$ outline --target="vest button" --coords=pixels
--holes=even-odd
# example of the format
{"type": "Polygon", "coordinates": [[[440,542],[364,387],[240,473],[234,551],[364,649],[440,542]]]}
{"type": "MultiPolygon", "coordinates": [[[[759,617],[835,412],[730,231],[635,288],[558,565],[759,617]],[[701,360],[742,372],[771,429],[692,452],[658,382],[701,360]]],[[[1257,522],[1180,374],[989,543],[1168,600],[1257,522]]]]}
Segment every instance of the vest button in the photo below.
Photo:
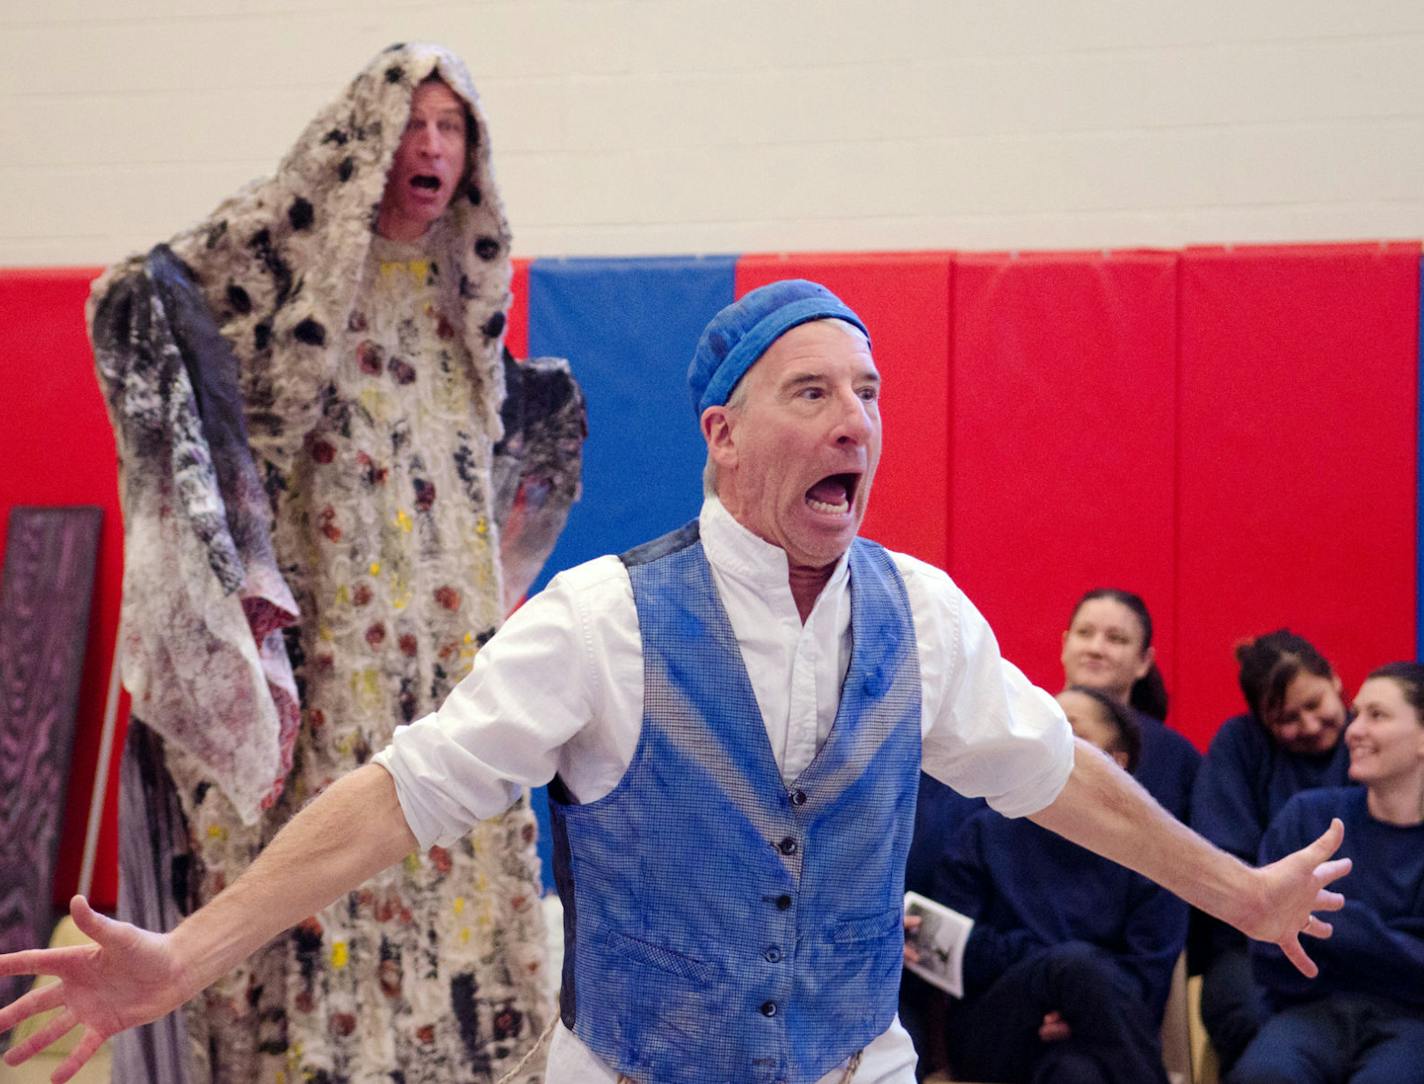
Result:
{"type": "Polygon", "coordinates": [[[804,805],[807,800],[807,796],[804,790],[797,789],[791,796],[791,800],[794,805],[798,807],[804,805]]]}
{"type": "Polygon", "coordinates": [[[774,1001],[767,1001],[761,1005],[760,1012],[767,1017],[772,1017],[776,1015],[777,1011],[777,1007],[774,1001]]]}
{"type": "Polygon", "coordinates": [[[770,962],[775,963],[780,962],[783,957],[782,950],[777,946],[768,946],[763,953],[765,959],[770,962]]]}
{"type": "Polygon", "coordinates": [[[791,837],[787,837],[781,841],[778,847],[781,853],[788,856],[795,854],[798,848],[797,841],[791,837]]]}
{"type": "Polygon", "coordinates": [[[778,910],[784,911],[789,909],[792,905],[793,901],[791,895],[783,894],[776,898],[775,903],[778,910]]]}

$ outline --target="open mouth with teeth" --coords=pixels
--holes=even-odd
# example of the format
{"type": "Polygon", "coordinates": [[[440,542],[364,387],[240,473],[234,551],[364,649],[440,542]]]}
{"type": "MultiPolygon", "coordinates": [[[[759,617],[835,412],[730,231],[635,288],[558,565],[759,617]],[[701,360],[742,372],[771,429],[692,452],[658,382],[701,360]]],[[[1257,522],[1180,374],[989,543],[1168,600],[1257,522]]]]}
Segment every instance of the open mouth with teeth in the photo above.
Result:
{"type": "Polygon", "coordinates": [[[857,473],[841,473],[827,476],[808,489],[805,495],[806,504],[815,512],[832,515],[842,515],[850,510],[861,476],[857,473]]]}
{"type": "Polygon", "coordinates": [[[441,186],[441,180],[435,175],[424,174],[413,176],[410,181],[412,187],[433,192],[438,191],[441,186]]]}

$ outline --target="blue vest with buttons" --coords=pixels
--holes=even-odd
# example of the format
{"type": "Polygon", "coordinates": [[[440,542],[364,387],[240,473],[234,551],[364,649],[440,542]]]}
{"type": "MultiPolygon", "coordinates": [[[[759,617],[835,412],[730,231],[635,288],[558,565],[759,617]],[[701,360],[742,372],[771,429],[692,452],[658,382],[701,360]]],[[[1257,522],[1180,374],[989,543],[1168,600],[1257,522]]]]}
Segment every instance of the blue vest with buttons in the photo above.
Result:
{"type": "Polygon", "coordinates": [[[643,647],[645,708],[639,742],[628,771],[609,795],[588,804],[573,804],[557,779],[550,787],[556,879],[565,910],[565,954],[560,1010],[564,1023],[609,1066],[643,1084],[810,1084],[883,1033],[895,1016],[901,967],[903,874],[913,825],[919,768],[921,684],[911,616],[903,582],[885,550],[858,538],[849,554],[853,649],[833,728],[812,763],[789,785],[780,774],[731,625],[718,596],[695,523],[622,556],[632,583],[643,647]]]}

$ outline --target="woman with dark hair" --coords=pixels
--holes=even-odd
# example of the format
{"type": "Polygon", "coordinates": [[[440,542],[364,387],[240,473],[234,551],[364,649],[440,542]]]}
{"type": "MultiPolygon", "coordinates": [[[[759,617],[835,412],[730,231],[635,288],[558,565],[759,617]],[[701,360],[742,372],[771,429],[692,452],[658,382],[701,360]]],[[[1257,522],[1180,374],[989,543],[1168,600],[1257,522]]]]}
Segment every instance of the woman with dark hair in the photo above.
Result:
{"type": "MultiPolygon", "coordinates": [[[[1239,645],[1235,652],[1240,665],[1239,682],[1248,712],[1224,721],[1213,740],[1198,775],[1192,799],[1192,827],[1214,844],[1248,862],[1254,860],[1271,819],[1301,790],[1347,784],[1348,755],[1340,736],[1348,720],[1340,680],[1329,663],[1310,642],[1284,628],[1239,645]]],[[[1202,957],[1193,961],[1203,973],[1202,1016],[1224,1069],[1232,1066],[1258,1029],[1263,1011],[1260,992],[1252,977],[1246,940],[1224,925],[1206,919],[1201,937],[1193,929],[1193,951],[1202,957]]]]}
{"type": "Polygon", "coordinates": [[[1407,661],[1380,667],[1366,679],[1355,701],[1356,716],[1345,731],[1350,780],[1364,786],[1319,788],[1294,795],[1271,824],[1258,851],[1261,861],[1270,861],[1335,817],[1345,822],[1345,841],[1339,854],[1356,858],[1354,868],[1339,884],[1347,903],[1332,919],[1333,936],[1317,943],[1314,957],[1321,971],[1313,981],[1296,973],[1278,952],[1252,950],[1257,974],[1265,989],[1272,1013],[1227,1078],[1229,1084],[1416,1084],[1424,1083],[1424,665],[1407,661]]]}
{"type": "MultiPolygon", "coordinates": [[[[1139,876],[1023,819],[1007,819],[987,808],[973,815],[941,857],[931,895],[974,920],[963,956],[964,999],[947,1006],[946,1046],[953,1069],[961,1078],[1016,1082],[1045,1081],[1078,1084],[1165,1084],[1159,1031],[1173,968],[1185,940],[1187,908],[1180,900],[1139,876]]],[[[1131,771],[1140,750],[1140,736],[1131,709],[1098,690],[1075,685],[1057,696],[1075,734],[1131,771]]]]}
{"type": "Polygon", "coordinates": [[[1187,820],[1192,790],[1200,756],[1188,740],[1165,725],[1168,700],[1164,682],[1155,662],[1152,621],[1143,599],[1135,593],[1115,588],[1098,588],[1085,593],[1076,605],[1062,639],[1062,661],[1066,686],[1076,685],[1100,691],[1118,703],[1131,708],[1142,735],[1142,753],[1135,777],[1164,808],[1183,821],[1187,820]]]}

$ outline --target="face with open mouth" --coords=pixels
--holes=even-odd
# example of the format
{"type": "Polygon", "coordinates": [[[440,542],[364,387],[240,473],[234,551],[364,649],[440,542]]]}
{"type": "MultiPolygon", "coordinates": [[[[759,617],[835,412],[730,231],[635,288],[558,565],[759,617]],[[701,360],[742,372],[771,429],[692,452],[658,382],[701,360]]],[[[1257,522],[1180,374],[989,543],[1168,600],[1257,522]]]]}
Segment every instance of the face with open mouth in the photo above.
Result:
{"type": "Polygon", "coordinates": [[[799,325],[778,338],[742,379],[746,384],[740,407],[711,407],[704,415],[704,427],[718,470],[718,494],[733,516],[752,532],[784,550],[793,566],[818,569],[835,562],[848,548],[863,518],[881,449],[881,426],[878,402],[880,378],[864,335],[843,321],[825,319],[799,325]]]}
{"type": "Polygon", "coordinates": [[[459,185],[466,162],[466,113],[463,101],[442,81],[421,82],[413,95],[409,119],[387,177],[376,230],[386,238],[401,241],[416,241],[445,210],[459,185]]]}

